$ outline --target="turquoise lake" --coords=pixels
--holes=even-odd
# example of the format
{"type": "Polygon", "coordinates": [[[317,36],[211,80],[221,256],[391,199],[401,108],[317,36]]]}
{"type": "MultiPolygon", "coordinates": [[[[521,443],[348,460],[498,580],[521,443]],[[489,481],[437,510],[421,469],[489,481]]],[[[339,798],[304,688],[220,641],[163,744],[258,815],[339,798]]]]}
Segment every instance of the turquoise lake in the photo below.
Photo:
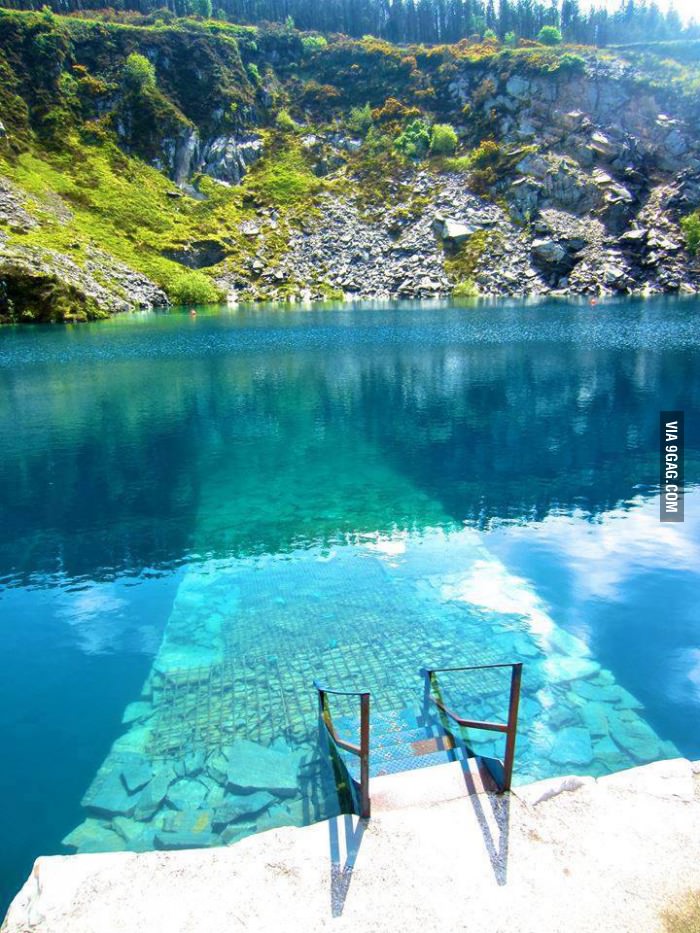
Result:
{"type": "MultiPolygon", "coordinates": [[[[0,915],[40,854],[154,848],[182,839],[214,846],[278,825],[300,825],[338,812],[338,795],[317,742],[315,676],[340,689],[370,688],[377,723],[410,721],[422,698],[421,667],[523,661],[524,669],[515,783],[566,773],[599,774],[670,756],[700,757],[700,300],[647,299],[589,304],[569,302],[357,306],[317,309],[200,309],[199,313],[146,314],[75,327],[9,327],[0,331],[0,778],[0,915]],[[659,523],[659,410],[679,410],[686,416],[686,496],[684,524],[659,523]]],[[[455,677],[445,683],[452,705],[474,718],[505,715],[505,683],[496,676],[455,677]]],[[[499,755],[499,741],[484,733],[472,737],[477,752],[499,755]]],[[[336,706],[345,731],[354,729],[356,709],[348,700],[336,706]]],[[[392,768],[378,757],[373,773],[392,768]]]]}

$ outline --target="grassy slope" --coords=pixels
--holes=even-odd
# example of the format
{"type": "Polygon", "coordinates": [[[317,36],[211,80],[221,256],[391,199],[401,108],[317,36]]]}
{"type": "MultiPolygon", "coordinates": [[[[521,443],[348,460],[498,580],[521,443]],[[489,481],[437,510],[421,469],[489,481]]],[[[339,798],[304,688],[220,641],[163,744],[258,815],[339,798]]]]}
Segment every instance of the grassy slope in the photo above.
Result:
{"type": "Polygon", "coordinates": [[[51,248],[70,255],[80,264],[82,246],[99,246],[164,287],[175,301],[213,301],[219,297],[216,287],[204,272],[195,273],[164,257],[161,252],[203,239],[221,242],[229,256],[225,263],[235,269],[254,253],[253,243],[239,232],[242,221],[256,217],[251,194],[259,204],[268,199],[285,206],[285,220],[277,234],[266,235],[267,248],[284,249],[286,226],[294,220],[298,209],[319,184],[295,150],[288,150],[254,168],[240,187],[228,188],[203,178],[201,186],[208,200],[169,196],[178,190],[162,173],[134,157],[125,156],[111,141],[98,146],[82,145],[74,138],[59,152],[25,151],[11,161],[0,158],[0,170],[29,195],[24,207],[41,222],[39,227],[26,233],[9,232],[11,243],[51,248]],[[67,225],[56,211],[53,202],[57,193],[73,215],[67,225]]]}

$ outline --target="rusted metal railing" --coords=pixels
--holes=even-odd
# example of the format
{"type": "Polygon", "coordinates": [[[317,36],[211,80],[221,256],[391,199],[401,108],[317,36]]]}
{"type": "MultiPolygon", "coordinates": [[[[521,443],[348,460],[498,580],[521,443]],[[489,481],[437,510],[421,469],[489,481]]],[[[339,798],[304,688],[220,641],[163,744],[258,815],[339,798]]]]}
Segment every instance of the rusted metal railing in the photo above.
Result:
{"type": "Polygon", "coordinates": [[[360,758],[360,818],[370,818],[369,769],[370,735],[370,692],[342,691],[328,688],[314,680],[314,686],[318,692],[319,700],[319,714],[328,734],[335,745],[340,748],[360,758]],[[360,703],[360,743],[357,745],[339,737],[334,727],[328,699],[328,695],[349,696],[359,697],[360,703]]]}
{"type": "Polygon", "coordinates": [[[436,669],[425,669],[430,699],[446,716],[461,727],[505,733],[506,741],[502,780],[497,780],[499,792],[503,793],[511,789],[517,731],[518,713],[523,663],[512,663],[436,669]],[[436,675],[440,673],[463,672],[494,669],[511,667],[511,680],[507,722],[503,723],[466,719],[447,707],[440,695],[436,675]],[[434,688],[437,696],[431,695],[434,688]]]}

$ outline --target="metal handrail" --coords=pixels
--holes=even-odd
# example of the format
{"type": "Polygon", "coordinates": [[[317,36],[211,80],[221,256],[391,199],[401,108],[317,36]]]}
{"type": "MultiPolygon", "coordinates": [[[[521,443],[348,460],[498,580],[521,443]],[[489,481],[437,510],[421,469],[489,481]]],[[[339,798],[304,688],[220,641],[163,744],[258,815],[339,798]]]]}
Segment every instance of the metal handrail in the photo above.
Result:
{"type": "Polygon", "coordinates": [[[329,688],[314,680],[313,684],[318,692],[320,717],[330,737],[336,746],[349,752],[360,758],[360,817],[367,820],[370,816],[369,771],[370,729],[370,691],[344,691],[329,688]],[[333,723],[328,701],[328,695],[349,696],[360,697],[360,744],[357,745],[339,737],[333,723]]]}
{"type": "Polygon", "coordinates": [[[436,669],[425,669],[429,685],[433,687],[433,678],[437,673],[460,672],[501,668],[511,668],[511,681],[507,724],[467,719],[460,716],[446,706],[440,697],[429,696],[431,700],[443,713],[462,727],[498,732],[506,734],[506,746],[503,764],[503,779],[498,790],[502,793],[511,789],[514,760],[522,672],[523,662],[436,669]]]}

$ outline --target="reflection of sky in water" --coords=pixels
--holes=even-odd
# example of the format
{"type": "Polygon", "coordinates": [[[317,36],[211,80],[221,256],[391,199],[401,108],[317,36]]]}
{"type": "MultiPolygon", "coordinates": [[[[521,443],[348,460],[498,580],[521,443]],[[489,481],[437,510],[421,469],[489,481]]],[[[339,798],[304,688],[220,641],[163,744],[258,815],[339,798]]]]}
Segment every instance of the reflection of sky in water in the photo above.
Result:
{"type": "Polygon", "coordinates": [[[77,588],[69,587],[57,593],[54,603],[57,618],[68,625],[79,649],[87,654],[96,654],[123,651],[153,655],[157,649],[162,635],[162,622],[136,617],[128,589],[138,583],[125,584],[121,582],[87,583],[77,588]]]}
{"type": "Polygon", "coordinates": [[[685,523],[660,523],[658,497],[635,497],[623,506],[591,518],[582,514],[550,515],[538,523],[501,525],[485,536],[485,543],[513,572],[522,574],[533,586],[557,621],[584,641],[599,660],[610,665],[624,684],[644,701],[653,716],[689,755],[700,755],[700,488],[686,490],[685,523]]]}
{"type": "Polygon", "coordinates": [[[602,513],[593,519],[576,510],[570,515],[548,515],[541,523],[515,524],[508,528],[507,535],[513,541],[525,540],[529,543],[556,550],[574,577],[579,600],[598,598],[612,601],[625,599],[627,595],[626,585],[635,575],[656,569],[662,569],[700,573],[700,490],[690,490],[686,493],[686,519],[684,523],[660,523],[658,499],[639,497],[633,499],[624,507],[602,513]]]}

